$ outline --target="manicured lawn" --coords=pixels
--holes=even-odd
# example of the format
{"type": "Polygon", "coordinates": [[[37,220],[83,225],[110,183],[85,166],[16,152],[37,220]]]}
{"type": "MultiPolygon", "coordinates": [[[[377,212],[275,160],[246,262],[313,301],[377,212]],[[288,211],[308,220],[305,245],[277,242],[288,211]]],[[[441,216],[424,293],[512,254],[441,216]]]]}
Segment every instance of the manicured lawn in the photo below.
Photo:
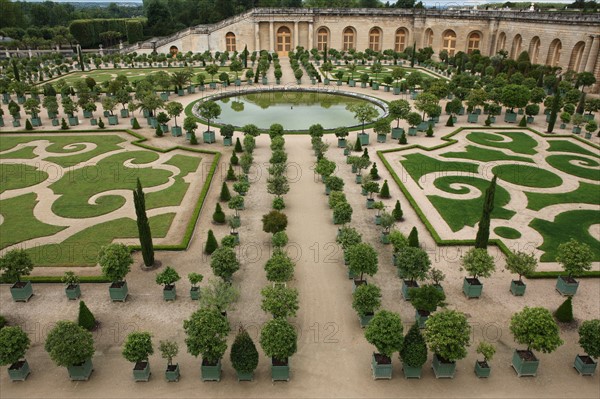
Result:
{"type": "Polygon", "coordinates": [[[517,239],[521,238],[522,234],[517,230],[509,227],[502,226],[494,228],[494,233],[501,237],[508,239],[517,239]]]}
{"type": "MultiPolygon", "coordinates": [[[[94,266],[97,262],[97,256],[99,249],[103,246],[113,242],[114,237],[125,238],[134,238],[138,236],[137,225],[135,219],[122,218],[103,223],[88,228],[60,243],[37,246],[27,251],[39,266],[94,266]]],[[[164,237],[167,233],[175,214],[169,213],[149,218],[152,234],[156,238],[164,237]]]]}
{"type": "Polygon", "coordinates": [[[597,185],[581,182],[579,187],[575,190],[567,193],[556,193],[552,194],[542,193],[536,193],[526,192],[528,203],[527,208],[537,211],[545,207],[557,204],[575,204],[579,203],[592,204],[600,204],[600,189],[597,185]]]}
{"type": "Polygon", "coordinates": [[[0,214],[3,218],[0,228],[0,249],[24,241],[38,237],[43,237],[50,236],[64,229],[66,227],[58,226],[54,226],[43,223],[34,217],[33,210],[38,201],[35,193],[31,193],[0,201],[0,214]]]}
{"type": "Polygon", "coordinates": [[[581,156],[573,155],[551,155],[546,158],[546,161],[553,167],[564,172],[578,177],[595,181],[600,181],[600,161],[581,156]],[[575,162],[585,166],[575,165],[571,162],[575,162]]]}
{"type": "Polygon", "coordinates": [[[484,146],[508,149],[516,153],[528,155],[533,155],[537,153],[535,148],[538,144],[538,142],[528,134],[521,132],[497,132],[493,133],[473,132],[466,136],[467,140],[484,146]]]}
{"type": "Polygon", "coordinates": [[[556,187],[562,185],[562,179],[555,174],[539,167],[530,166],[518,164],[512,164],[508,165],[500,165],[493,168],[492,172],[497,175],[500,179],[513,184],[527,187],[546,188],[556,187]]]}
{"type": "MultiPolygon", "coordinates": [[[[466,226],[474,226],[480,220],[483,206],[483,195],[478,198],[463,200],[446,198],[432,195],[428,197],[431,202],[441,215],[453,231],[458,231],[466,226]]],[[[439,189],[449,193],[460,194],[465,194],[469,192],[469,187],[464,187],[456,189],[449,186],[453,184],[461,184],[465,186],[474,186],[484,193],[490,183],[486,180],[469,176],[445,176],[437,178],[433,184],[439,189]]],[[[509,220],[516,213],[502,207],[510,201],[510,195],[506,190],[499,186],[497,186],[495,197],[495,206],[492,214],[492,218],[509,220]]]]}
{"type": "Polygon", "coordinates": [[[549,143],[550,145],[548,151],[551,152],[567,152],[571,153],[587,155],[595,157],[600,158],[598,151],[594,152],[588,150],[575,143],[569,141],[563,140],[550,140],[549,143]]]}
{"type": "Polygon", "coordinates": [[[539,232],[544,238],[544,243],[538,248],[546,253],[542,255],[540,260],[544,262],[555,261],[558,245],[574,237],[579,241],[588,244],[591,248],[594,254],[594,261],[600,260],[600,243],[597,237],[591,237],[589,230],[590,226],[600,223],[600,211],[592,210],[574,210],[561,213],[557,216],[553,222],[540,219],[534,219],[529,225],[539,232]]]}
{"type": "Polygon", "coordinates": [[[419,153],[405,155],[405,160],[401,161],[402,165],[413,179],[416,182],[421,186],[427,182],[421,180],[422,176],[432,173],[436,173],[435,177],[443,176],[443,172],[452,171],[452,172],[456,171],[474,175],[477,173],[478,165],[474,163],[453,161],[444,162],[419,153]]]}
{"type": "Polygon", "coordinates": [[[442,154],[440,156],[447,158],[468,159],[482,162],[505,161],[530,162],[535,162],[530,158],[526,157],[514,156],[508,155],[501,151],[483,148],[471,145],[467,145],[464,152],[450,152],[442,154]]]}
{"type": "Polygon", "coordinates": [[[0,164],[0,194],[6,191],[28,187],[38,184],[48,179],[48,173],[44,172],[33,166],[21,164],[0,164]]]}
{"type": "Polygon", "coordinates": [[[201,161],[201,157],[192,157],[177,154],[165,164],[176,166],[181,171],[175,178],[175,183],[170,187],[159,192],[152,192],[145,195],[147,209],[151,209],[168,206],[176,206],[180,204],[184,197],[190,185],[183,180],[185,176],[198,170],[201,161]]]}

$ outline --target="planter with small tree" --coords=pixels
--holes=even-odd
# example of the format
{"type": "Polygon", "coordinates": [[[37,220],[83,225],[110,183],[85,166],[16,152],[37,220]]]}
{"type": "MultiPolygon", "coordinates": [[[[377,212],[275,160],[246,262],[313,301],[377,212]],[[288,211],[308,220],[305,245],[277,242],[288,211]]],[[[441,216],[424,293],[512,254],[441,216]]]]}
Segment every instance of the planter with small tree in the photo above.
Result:
{"type": "Polygon", "coordinates": [[[462,267],[473,277],[469,278],[465,277],[463,281],[463,292],[467,298],[479,298],[481,295],[483,286],[478,277],[490,277],[495,268],[494,260],[492,256],[488,254],[487,250],[482,248],[471,248],[462,258],[462,267]]]}
{"type": "Polygon", "coordinates": [[[381,289],[377,286],[373,284],[364,284],[358,286],[353,293],[353,300],[352,305],[353,309],[357,311],[359,318],[361,327],[363,328],[367,326],[370,321],[374,316],[375,311],[379,309],[381,305],[381,289]]]}
{"type": "Polygon", "coordinates": [[[563,344],[559,334],[559,328],[551,313],[547,309],[539,307],[526,307],[520,312],[516,313],[511,317],[510,330],[513,335],[515,342],[522,345],[527,345],[527,350],[515,350],[512,359],[512,366],[519,377],[524,376],[535,376],[539,365],[539,361],[531,349],[541,351],[544,353],[551,353],[563,344]]]}
{"type": "Polygon", "coordinates": [[[380,224],[382,228],[382,232],[380,238],[381,243],[386,244],[386,245],[390,243],[390,234],[392,227],[396,224],[396,220],[392,214],[387,212],[382,212],[380,215],[380,224]]]}
{"type": "Polygon", "coordinates": [[[474,370],[477,377],[482,378],[488,378],[491,372],[491,368],[488,361],[491,361],[496,351],[495,347],[491,344],[483,341],[477,346],[476,352],[484,357],[483,361],[476,360],[474,370]]]}
{"type": "Polygon", "coordinates": [[[365,330],[365,337],[368,342],[375,346],[378,352],[372,354],[371,366],[373,379],[392,379],[392,355],[396,352],[400,352],[404,339],[402,322],[400,316],[396,313],[385,310],[381,310],[372,318],[365,330]]]}
{"type": "Polygon", "coordinates": [[[125,341],[122,354],[125,359],[135,364],[133,370],[133,377],[135,382],[143,381],[147,382],[149,380],[151,373],[148,359],[154,352],[150,332],[133,332],[128,335],[125,341]]]}
{"type": "Polygon", "coordinates": [[[232,144],[232,138],[234,134],[234,126],[230,124],[228,124],[221,127],[220,132],[221,136],[223,136],[223,145],[226,146],[231,146],[232,144]]]}
{"type": "Polygon", "coordinates": [[[286,320],[282,318],[275,318],[264,325],[261,331],[260,338],[260,344],[266,355],[271,357],[271,375],[272,381],[289,381],[290,377],[290,364],[289,359],[297,350],[297,333],[293,326],[286,320]]]}
{"type": "Polygon", "coordinates": [[[518,274],[519,280],[511,280],[510,291],[514,296],[523,296],[526,289],[526,285],[522,280],[522,276],[534,272],[537,267],[537,262],[533,254],[529,254],[519,251],[516,252],[512,252],[507,256],[506,265],[506,269],[513,273],[518,274]]]}
{"type": "Polygon", "coordinates": [[[574,364],[574,368],[582,375],[594,375],[597,365],[596,359],[600,357],[600,319],[596,319],[592,320],[587,320],[582,323],[579,329],[579,344],[586,354],[587,355],[577,355],[574,364]]]}
{"type": "Polygon", "coordinates": [[[103,275],[112,282],[109,288],[109,292],[111,300],[124,302],[128,295],[128,287],[124,277],[129,273],[131,265],[133,261],[130,251],[124,244],[112,243],[100,249],[98,261],[100,265],[103,275]]]}
{"type": "Polygon", "coordinates": [[[347,127],[340,127],[335,130],[335,135],[337,138],[337,146],[340,148],[346,148],[347,141],[346,138],[349,134],[349,131],[347,127]]]}
{"type": "MultiPolygon", "coordinates": [[[[360,233],[354,228],[350,227],[341,227],[338,231],[336,242],[340,244],[342,248],[344,256],[344,262],[346,266],[349,262],[348,256],[348,252],[351,247],[362,242],[362,238],[360,233]]],[[[349,272],[349,278],[353,278],[354,276],[350,276],[349,272]]]]}
{"type": "Polygon", "coordinates": [[[180,375],[179,363],[173,364],[173,358],[177,355],[179,351],[179,347],[177,343],[173,341],[168,340],[166,341],[159,341],[159,350],[163,359],[167,359],[167,366],[165,372],[165,377],[168,382],[178,382],[180,375]]]}
{"type": "Polygon", "coordinates": [[[190,296],[192,300],[199,300],[200,296],[200,287],[197,285],[203,280],[203,276],[204,275],[193,272],[188,274],[188,280],[190,281],[191,285],[190,292],[190,296]]]}
{"type": "Polygon", "coordinates": [[[169,266],[167,266],[163,271],[157,274],[155,280],[158,285],[163,285],[163,298],[165,301],[176,300],[176,291],[175,282],[179,281],[180,277],[176,270],[169,266]]]}
{"type": "Polygon", "coordinates": [[[11,296],[15,302],[20,301],[27,302],[33,295],[32,285],[30,281],[21,281],[20,277],[29,275],[33,269],[34,265],[30,257],[26,251],[22,249],[12,249],[0,258],[0,270],[3,270],[2,278],[6,281],[15,283],[10,288],[11,296]]]}
{"type": "Polygon", "coordinates": [[[573,277],[581,274],[585,271],[590,270],[592,265],[593,255],[591,248],[587,244],[579,242],[572,238],[567,242],[558,245],[558,252],[556,259],[568,274],[567,276],[559,276],[556,285],[556,289],[562,296],[574,296],[580,283],[573,277]]]}
{"type": "Polygon", "coordinates": [[[410,300],[410,289],[419,287],[418,281],[424,280],[426,278],[431,266],[431,262],[426,251],[420,248],[410,247],[410,245],[395,255],[398,266],[398,276],[403,279],[402,290],[402,295],[405,300],[410,300]]]}
{"type": "Polygon", "coordinates": [[[363,278],[365,274],[372,276],[378,271],[378,256],[376,251],[370,244],[364,243],[360,243],[350,247],[347,251],[349,274],[355,276],[353,280],[354,285],[353,292],[358,286],[367,284],[367,280],[363,278]]]}
{"type": "Polygon", "coordinates": [[[421,378],[422,368],[427,359],[427,346],[425,340],[420,331],[419,326],[416,322],[409,330],[404,339],[400,353],[400,358],[402,363],[402,367],[405,378],[421,378]]]}
{"type": "Polygon", "coordinates": [[[453,310],[442,310],[429,317],[426,323],[425,338],[430,350],[434,353],[432,365],[436,378],[454,378],[456,367],[456,361],[464,358],[467,354],[466,348],[469,344],[471,335],[471,327],[467,321],[466,317],[463,313],[453,310]]]}
{"type": "Polygon", "coordinates": [[[65,287],[65,291],[66,295],[69,300],[74,300],[78,299],[81,295],[80,283],[80,279],[71,271],[66,271],[61,279],[61,280],[65,287]]]}
{"type": "Polygon", "coordinates": [[[415,319],[420,328],[424,328],[426,320],[427,320],[431,313],[435,312],[438,307],[445,306],[444,301],[446,297],[443,291],[441,291],[432,285],[424,285],[417,288],[411,288],[409,291],[409,296],[416,312],[415,319]]]}
{"type": "Polygon", "coordinates": [[[206,119],[207,123],[207,130],[203,132],[203,143],[215,143],[215,132],[210,130],[210,123],[212,119],[218,118],[221,113],[221,108],[218,104],[213,101],[206,101],[201,104],[198,109],[202,118],[206,119]]]}
{"type": "Polygon", "coordinates": [[[48,334],[46,339],[44,348],[49,354],[51,359],[59,366],[66,367],[68,371],[70,379],[74,381],[87,381],[93,370],[92,357],[95,351],[92,333],[72,322],[63,320],[57,322],[55,326],[48,334]]]}
{"type": "Polygon", "coordinates": [[[27,334],[18,326],[6,327],[0,328],[0,366],[10,365],[8,368],[8,374],[11,381],[24,381],[30,373],[30,368],[28,362],[24,357],[30,345],[30,340],[27,334]]]}
{"type": "Polygon", "coordinates": [[[292,288],[288,288],[285,284],[275,284],[264,287],[261,291],[262,299],[261,309],[267,313],[271,313],[274,318],[282,318],[295,317],[298,309],[298,291],[292,288]]]}
{"type": "Polygon", "coordinates": [[[258,365],[259,355],[255,345],[252,339],[246,330],[241,326],[232,345],[230,355],[230,359],[233,367],[236,371],[238,381],[252,381],[254,377],[254,371],[258,365]]]}

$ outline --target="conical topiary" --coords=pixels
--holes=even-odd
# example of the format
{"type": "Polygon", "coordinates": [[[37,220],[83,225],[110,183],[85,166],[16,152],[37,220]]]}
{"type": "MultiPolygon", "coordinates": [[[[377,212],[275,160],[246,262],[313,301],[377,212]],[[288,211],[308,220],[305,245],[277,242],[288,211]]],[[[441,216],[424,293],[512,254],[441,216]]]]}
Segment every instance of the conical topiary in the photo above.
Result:
{"type": "Polygon", "coordinates": [[[239,137],[235,139],[237,140],[236,141],[235,145],[234,150],[236,153],[240,153],[244,151],[243,150],[239,137]]]}
{"type": "Polygon", "coordinates": [[[215,211],[213,214],[213,221],[216,223],[221,224],[225,222],[225,215],[219,203],[217,203],[216,206],[215,211]]]}
{"type": "Polygon", "coordinates": [[[568,323],[573,321],[572,296],[569,296],[558,308],[555,313],[555,316],[557,320],[564,323],[568,323]]]}
{"type": "Polygon", "coordinates": [[[519,123],[519,127],[527,127],[527,120],[525,114],[520,121],[519,123]]]}
{"type": "Polygon", "coordinates": [[[190,144],[193,145],[197,145],[198,143],[197,137],[196,136],[194,132],[192,132],[190,139],[190,144]]]}
{"type": "Polygon", "coordinates": [[[417,231],[416,227],[413,227],[409,234],[408,240],[409,242],[409,246],[411,247],[418,248],[420,247],[418,235],[418,231],[417,231]]]}
{"type": "Polygon", "coordinates": [[[231,364],[237,372],[247,374],[254,372],[258,364],[259,355],[255,345],[247,331],[241,327],[232,345],[230,355],[231,364]]]}
{"type": "Polygon", "coordinates": [[[368,150],[369,149],[365,148],[364,147],[362,157],[368,160],[370,160],[370,156],[369,155],[368,150]]]}
{"type": "Polygon", "coordinates": [[[141,127],[137,119],[138,118],[133,118],[132,129],[136,130],[141,128],[141,127]]]}
{"type": "Polygon", "coordinates": [[[395,206],[392,212],[392,215],[396,221],[401,221],[403,218],[403,212],[401,208],[401,205],[398,199],[395,204],[395,206]]]}
{"type": "Polygon", "coordinates": [[[105,125],[102,119],[103,118],[99,118],[98,120],[98,124],[97,124],[99,128],[100,129],[104,129],[105,127],[105,125]]]}
{"type": "Polygon", "coordinates": [[[426,137],[433,137],[434,134],[432,124],[429,124],[429,125],[426,131],[426,137]]]}
{"type": "Polygon", "coordinates": [[[161,130],[160,124],[157,124],[156,127],[155,131],[155,135],[158,137],[162,137],[163,135],[162,128],[161,130]]]}
{"type": "Polygon", "coordinates": [[[61,120],[61,130],[65,130],[69,129],[69,127],[67,123],[63,117],[61,120]]]}
{"type": "Polygon", "coordinates": [[[79,305],[78,325],[84,328],[89,331],[93,330],[96,326],[96,322],[95,318],[89,309],[86,305],[84,301],[80,301],[79,305]]]}
{"type": "Polygon", "coordinates": [[[381,189],[379,194],[380,198],[385,198],[383,199],[391,198],[390,192],[389,191],[389,187],[386,179],[384,182],[381,189]]]}
{"type": "Polygon", "coordinates": [[[232,164],[230,164],[227,172],[226,179],[226,180],[231,181],[235,181],[237,180],[232,164]]]}
{"type": "Polygon", "coordinates": [[[375,162],[374,162],[370,171],[370,175],[373,181],[374,180],[378,180],[382,177],[379,176],[377,166],[375,162]]]}
{"type": "Polygon", "coordinates": [[[427,359],[427,348],[425,340],[420,331],[419,323],[415,323],[409,330],[404,339],[402,347],[400,351],[400,356],[402,363],[410,367],[417,368],[423,366],[427,359]]]}
{"type": "Polygon", "coordinates": [[[26,119],[25,129],[28,130],[33,130],[33,127],[29,119],[26,119]]]}
{"type": "Polygon", "coordinates": [[[408,144],[407,143],[407,141],[406,134],[404,132],[402,132],[399,139],[399,144],[404,145],[408,144]]]}
{"type": "Polygon", "coordinates": [[[223,202],[226,202],[230,200],[231,199],[231,195],[226,182],[223,182],[222,187],[220,194],[219,200],[223,202]]]}
{"type": "Polygon", "coordinates": [[[454,126],[454,122],[453,117],[451,114],[448,119],[448,121],[447,121],[445,126],[449,127],[453,127],[454,126]]]}
{"type": "Polygon", "coordinates": [[[239,163],[239,159],[236,154],[237,153],[233,152],[230,158],[230,164],[233,165],[238,165],[239,163]]]}
{"type": "Polygon", "coordinates": [[[362,150],[362,146],[359,138],[357,137],[354,147],[354,151],[357,152],[363,151],[362,150]]]}
{"type": "Polygon", "coordinates": [[[207,241],[205,247],[205,253],[209,255],[211,255],[218,247],[218,243],[216,239],[212,230],[209,230],[208,233],[207,241]]]}

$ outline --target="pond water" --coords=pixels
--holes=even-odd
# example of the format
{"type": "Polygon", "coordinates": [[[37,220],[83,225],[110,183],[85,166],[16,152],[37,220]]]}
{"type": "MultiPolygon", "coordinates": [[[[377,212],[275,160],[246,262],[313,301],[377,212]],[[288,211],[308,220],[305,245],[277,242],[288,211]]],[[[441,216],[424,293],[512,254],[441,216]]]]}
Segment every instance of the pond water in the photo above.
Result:
{"type": "Polygon", "coordinates": [[[307,130],[313,124],[320,124],[326,129],[334,129],[341,126],[351,127],[361,123],[354,118],[354,113],[346,108],[350,105],[364,103],[370,103],[382,117],[384,110],[379,106],[365,99],[336,94],[317,92],[282,91],[264,91],[223,98],[216,100],[222,110],[220,117],[214,121],[220,124],[230,124],[241,127],[247,124],[253,124],[262,129],[268,129],[271,124],[278,123],[282,125],[285,130],[307,130]]]}

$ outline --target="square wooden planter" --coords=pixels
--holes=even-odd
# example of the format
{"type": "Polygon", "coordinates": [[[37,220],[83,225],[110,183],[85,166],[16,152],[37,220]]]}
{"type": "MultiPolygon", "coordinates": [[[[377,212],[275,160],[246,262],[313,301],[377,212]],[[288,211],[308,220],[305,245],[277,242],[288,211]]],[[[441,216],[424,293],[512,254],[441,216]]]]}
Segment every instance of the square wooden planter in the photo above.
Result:
{"type": "Polygon", "coordinates": [[[10,290],[12,298],[16,302],[27,302],[33,295],[32,285],[30,281],[23,281],[15,283],[11,286],[10,290]]]}
{"type": "Polygon", "coordinates": [[[359,133],[358,135],[361,145],[368,145],[369,143],[369,134],[367,133],[359,133]]]}
{"type": "Polygon", "coordinates": [[[113,282],[109,288],[110,297],[113,302],[118,301],[125,302],[128,295],[128,287],[126,281],[119,282],[113,282]]]}
{"type": "Polygon", "coordinates": [[[200,287],[192,287],[190,290],[190,298],[193,300],[199,300],[200,296],[200,287]]]}
{"type": "Polygon", "coordinates": [[[515,296],[523,296],[526,290],[526,284],[523,282],[519,280],[513,280],[512,282],[511,280],[510,292],[515,296]]]}
{"type": "Polygon", "coordinates": [[[438,378],[454,378],[455,373],[456,369],[456,362],[447,362],[443,361],[434,353],[432,364],[432,368],[437,379],[438,378]]]}
{"type": "Polygon", "coordinates": [[[584,355],[577,355],[575,359],[573,367],[583,376],[593,376],[596,370],[597,364],[590,356],[584,355]]]}
{"type": "Polygon", "coordinates": [[[180,368],[178,364],[173,365],[167,366],[167,368],[165,371],[165,377],[168,382],[178,382],[180,375],[180,368]]]}
{"type": "Polygon", "coordinates": [[[370,314],[369,314],[362,316],[359,315],[360,324],[361,328],[365,328],[374,316],[374,314],[372,313],[370,314]]]}
{"type": "Polygon", "coordinates": [[[488,362],[482,361],[476,361],[475,364],[474,371],[477,377],[480,378],[486,378],[490,377],[491,369],[487,363],[488,362]]]}
{"type": "Polygon", "coordinates": [[[215,132],[213,131],[206,131],[204,132],[203,133],[203,142],[206,143],[215,143],[215,132]]]}
{"type": "Polygon", "coordinates": [[[149,381],[151,373],[150,368],[149,362],[145,361],[143,362],[139,362],[135,364],[133,371],[133,378],[135,382],[145,382],[149,381]]]}
{"type": "Polygon", "coordinates": [[[479,280],[475,278],[464,278],[463,283],[463,292],[467,298],[471,299],[472,298],[479,298],[482,292],[483,286],[479,280]]]}
{"type": "Polygon", "coordinates": [[[403,280],[401,289],[402,295],[405,300],[409,301],[411,300],[409,292],[410,288],[418,288],[419,286],[417,282],[408,280],[403,280]]]}
{"type": "Polygon", "coordinates": [[[81,291],[79,283],[74,285],[70,285],[65,288],[65,292],[68,299],[70,300],[74,300],[78,299],[81,295],[81,291]]]}
{"type": "Polygon", "coordinates": [[[404,363],[402,364],[402,368],[404,375],[405,379],[412,379],[414,378],[419,379],[421,378],[422,370],[422,366],[420,367],[413,367],[409,366],[404,363]]]}
{"type": "Polygon", "coordinates": [[[561,295],[566,296],[573,296],[576,294],[579,282],[572,278],[570,279],[567,277],[560,276],[557,278],[556,289],[561,295]]]}
{"type": "Polygon", "coordinates": [[[379,354],[373,353],[372,356],[371,368],[372,368],[373,379],[392,379],[392,363],[390,358],[386,358],[389,363],[382,362],[384,356],[379,354]]]}
{"type": "Polygon", "coordinates": [[[539,361],[531,351],[523,350],[517,350],[513,353],[512,362],[512,366],[516,372],[519,377],[526,376],[536,376],[538,367],[539,365],[539,361]]]}
{"type": "Polygon", "coordinates": [[[31,372],[27,361],[25,360],[21,360],[9,366],[8,371],[9,377],[11,381],[25,381],[27,377],[31,372]]]}
{"type": "Polygon", "coordinates": [[[396,140],[400,138],[402,134],[403,132],[404,134],[404,129],[402,128],[392,128],[392,130],[391,135],[392,139],[396,139],[396,140]]]}
{"type": "Polygon", "coordinates": [[[290,369],[289,358],[283,361],[279,361],[275,359],[271,359],[271,375],[272,381],[289,381],[290,377],[290,369]]]}
{"type": "Polygon", "coordinates": [[[221,359],[214,365],[208,364],[205,359],[202,361],[201,370],[201,375],[202,381],[220,381],[221,377],[222,369],[221,359]]]}
{"type": "Polygon", "coordinates": [[[72,381],[87,381],[89,378],[93,370],[93,365],[91,359],[87,359],[85,362],[79,365],[68,366],[67,368],[69,376],[72,381]]]}
{"type": "Polygon", "coordinates": [[[174,301],[176,298],[176,289],[175,285],[168,285],[164,287],[163,292],[163,299],[166,301],[174,301]]]}

